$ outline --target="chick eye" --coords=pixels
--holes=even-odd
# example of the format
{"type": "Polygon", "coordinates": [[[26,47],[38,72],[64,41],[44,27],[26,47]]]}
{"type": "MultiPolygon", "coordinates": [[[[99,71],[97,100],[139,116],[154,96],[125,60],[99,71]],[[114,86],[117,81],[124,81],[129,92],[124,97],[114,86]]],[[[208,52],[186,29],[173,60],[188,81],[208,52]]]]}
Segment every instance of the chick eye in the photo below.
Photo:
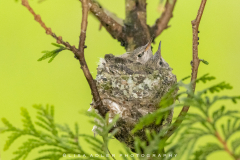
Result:
{"type": "Polygon", "coordinates": [[[144,54],[144,52],[143,52],[137,56],[139,57],[139,58],[143,56],[144,54]]]}

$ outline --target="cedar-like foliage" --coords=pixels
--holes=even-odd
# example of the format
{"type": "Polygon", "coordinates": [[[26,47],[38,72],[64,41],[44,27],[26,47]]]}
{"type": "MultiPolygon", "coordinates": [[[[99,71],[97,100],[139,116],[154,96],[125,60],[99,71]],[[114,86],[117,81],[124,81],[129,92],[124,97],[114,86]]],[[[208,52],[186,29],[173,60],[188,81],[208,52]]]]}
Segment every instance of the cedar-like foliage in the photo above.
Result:
{"type": "MultiPolygon", "coordinates": [[[[226,151],[236,160],[240,157],[240,136],[230,141],[233,134],[240,131],[240,117],[239,110],[230,110],[223,106],[218,108],[213,107],[215,103],[221,100],[230,100],[235,104],[240,96],[217,96],[216,93],[226,89],[233,88],[227,83],[223,82],[207,88],[194,94],[191,89],[192,84],[183,84],[185,78],[180,81],[162,98],[159,109],[155,112],[147,115],[141,119],[132,132],[142,129],[146,126],[154,123],[159,124],[168,111],[175,107],[187,105],[195,108],[199,111],[195,113],[187,113],[184,122],[169,140],[164,140],[164,135],[166,135],[171,125],[165,125],[161,130],[159,134],[149,130],[145,130],[148,140],[144,142],[135,137],[135,150],[137,155],[143,154],[146,156],[129,156],[134,154],[124,145],[124,150],[119,153],[123,155],[128,154],[128,157],[122,156],[121,159],[142,160],[172,159],[173,156],[177,160],[183,159],[200,160],[205,160],[209,154],[218,151],[226,151]],[[198,141],[208,135],[217,139],[220,143],[209,142],[208,144],[197,148],[195,146],[198,141]],[[175,97],[171,97],[172,93],[178,87],[183,89],[175,97]],[[220,124],[219,120],[224,117],[229,119],[224,123],[220,124]],[[166,156],[161,156],[165,153],[172,154],[172,157],[166,156]],[[209,92],[215,96],[210,96],[208,93],[209,92]],[[173,102],[176,98],[180,101],[173,102]],[[226,145],[231,144],[231,149],[226,145]]],[[[68,125],[60,125],[54,122],[54,106],[33,105],[37,112],[37,121],[33,122],[28,112],[25,108],[21,108],[21,114],[23,118],[23,129],[16,127],[4,118],[2,120],[6,128],[1,132],[8,132],[10,134],[4,148],[5,151],[10,147],[15,140],[23,136],[30,137],[14,152],[15,156],[14,160],[24,160],[33,149],[39,149],[40,157],[36,157],[35,160],[57,160],[65,157],[76,160],[79,159],[116,159],[116,157],[112,156],[108,148],[109,141],[119,129],[112,129],[119,118],[115,117],[111,123],[108,123],[108,114],[105,119],[95,112],[85,113],[92,117],[91,123],[97,126],[96,133],[103,138],[100,140],[97,136],[80,134],[78,124],[75,124],[75,128],[73,132],[68,125]],[[86,152],[79,141],[79,137],[83,137],[88,143],[94,154],[105,155],[105,157],[96,157],[90,153],[86,152]]],[[[196,82],[201,82],[205,83],[216,78],[206,74],[199,78],[196,82]]]]}

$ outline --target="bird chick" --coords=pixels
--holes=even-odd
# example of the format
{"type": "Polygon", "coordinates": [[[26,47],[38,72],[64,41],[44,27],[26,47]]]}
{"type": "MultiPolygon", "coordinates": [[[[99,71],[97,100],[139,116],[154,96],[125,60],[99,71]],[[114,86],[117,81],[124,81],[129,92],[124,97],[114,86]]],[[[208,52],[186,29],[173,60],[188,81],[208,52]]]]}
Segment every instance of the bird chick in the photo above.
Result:
{"type": "Polygon", "coordinates": [[[161,52],[161,42],[160,40],[159,46],[157,51],[152,58],[151,58],[146,62],[146,66],[149,67],[156,69],[159,69],[165,67],[165,68],[170,66],[169,65],[162,57],[161,52]]]}
{"type": "Polygon", "coordinates": [[[151,40],[144,46],[142,46],[137,48],[131,52],[128,52],[120,56],[122,58],[126,58],[134,62],[139,62],[143,64],[144,64],[153,56],[151,48],[151,44],[152,40],[151,40]]]}
{"type": "Polygon", "coordinates": [[[114,62],[114,60],[115,56],[112,54],[106,54],[104,58],[106,61],[107,62],[114,62]]]}

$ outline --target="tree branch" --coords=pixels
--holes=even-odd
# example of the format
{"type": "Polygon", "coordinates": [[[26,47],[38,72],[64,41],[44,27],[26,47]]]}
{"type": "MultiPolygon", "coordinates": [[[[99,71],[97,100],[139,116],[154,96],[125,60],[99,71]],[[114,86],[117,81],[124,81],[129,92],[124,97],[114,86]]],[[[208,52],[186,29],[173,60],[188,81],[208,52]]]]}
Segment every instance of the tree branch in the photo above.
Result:
{"type": "Polygon", "coordinates": [[[62,44],[65,46],[74,53],[75,56],[79,61],[81,65],[81,67],[88,82],[92,92],[93,97],[95,104],[96,102],[95,107],[103,117],[105,116],[108,111],[108,107],[104,106],[100,98],[95,81],[94,81],[92,76],[89,70],[84,57],[84,47],[86,35],[87,23],[88,9],[88,5],[87,0],[82,0],[83,6],[82,4],[83,8],[81,31],[80,39],[79,43],[79,47],[77,50],[76,47],[71,45],[67,42],[63,41],[61,36],[56,36],[56,34],[51,31],[51,28],[48,28],[45,24],[41,19],[40,15],[37,15],[33,10],[30,5],[29,6],[28,0],[22,0],[22,5],[26,7],[31,13],[34,17],[37,22],[45,29],[46,33],[46,34],[50,35],[57,40],[57,43],[62,44]]]}
{"type": "Polygon", "coordinates": [[[96,0],[92,0],[92,2],[97,4],[100,8],[102,8],[104,12],[114,20],[120,25],[123,26],[124,25],[123,20],[124,19],[119,18],[116,14],[110,11],[105,8],[96,0]]]}
{"type": "Polygon", "coordinates": [[[173,11],[177,0],[167,0],[167,1],[165,5],[165,10],[162,14],[160,18],[157,19],[155,23],[150,29],[150,33],[155,37],[152,38],[155,38],[161,34],[163,30],[168,28],[168,24],[170,20],[173,16],[173,11]]]}
{"type": "MultiPolygon", "coordinates": [[[[198,30],[202,15],[206,4],[207,0],[202,0],[196,19],[192,21],[193,42],[193,49],[192,54],[193,58],[192,63],[192,69],[191,80],[193,92],[195,91],[197,75],[198,73],[198,69],[200,61],[199,57],[198,56],[198,30]]],[[[167,134],[165,136],[166,140],[176,131],[181,124],[185,117],[188,111],[190,106],[184,106],[181,111],[176,120],[169,130],[167,134]]],[[[190,95],[187,96],[190,97],[190,95]]]]}
{"type": "Polygon", "coordinates": [[[131,51],[138,47],[145,45],[151,38],[150,34],[149,29],[146,22],[147,17],[146,12],[146,4],[147,6],[146,0],[125,0],[125,9],[126,7],[125,14],[125,23],[126,29],[127,43],[125,46],[125,47],[127,51],[131,51]]]}
{"type": "MultiPolygon", "coordinates": [[[[92,0],[88,0],[88,5],[89,3],[90,10],[93,14],[101,23],[111,35],[114,39],[116,39],[121,42],[124,42],[125,40],[125,34],[123,32],[123,26],[121,25],[110,16],[106,13],[104,11],[99,5],[92,0]]],[[[81,2],[84,0],[80,0],[81,2]]]]}
{"type": "Polygon", "coordinates": [[[79,46],[77,54],[77,56],[81,65],[81,67],[88,82],[92,92],[93,97],[95,104],[95,109],[97,109],[102,116],[105,117],[106,113],[109,111],[107,107],[103,105],[97,88],[96,83],[91,74],[85,60],[84,54],[84,50],[86,35],[87,23],[89,22],[87,21],[88,15],[88,0],[81,0],[82,4],[82,16],[81,31],[80,35],[79,46]]]}

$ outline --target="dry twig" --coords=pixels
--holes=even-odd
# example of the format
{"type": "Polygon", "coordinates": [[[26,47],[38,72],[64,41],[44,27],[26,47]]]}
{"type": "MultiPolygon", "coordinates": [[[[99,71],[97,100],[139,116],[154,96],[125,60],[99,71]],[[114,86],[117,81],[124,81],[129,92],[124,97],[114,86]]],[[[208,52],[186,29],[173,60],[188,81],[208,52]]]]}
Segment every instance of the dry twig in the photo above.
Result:
{"type": "Polygon", "coordinates": [[[43,28],[45,29],[46,33],[46,34],[50,35],[57,40],[57,43],[62,44],[65,46],[75,54],[77,53],[77,48],[76,50],[75,46],[71,46],[68,42],[63,41],[61,36],[56,36],[56,34],[52,32],[51,28],[48,28],[42,20],[39,14],[38,16],[33,10],[30,5],[29,6],[28,0],[22,0],[22,5],[26,7],[34,17],[34,18],[42,27],[43,28]]]}
{"type": "MultiPolygon", "coordinates": [[[[192,65],[192,69],[191,80],[193,92],[195,91],[196,84],[195,80],[196,82],[198,72],[198,68],[199,66],[200,60],[198,56],[198,30],[202,15],[206,4],[207,0],[202,0],[196,19],[192,21],[193,40],[193,50],[192,57],[193,55],[192,65]]],[[[178,128],[184,119],[188,111],[190,106],[184,106],[181,111],[176,120],[164,138],[168,139],[178,128]]]]}

